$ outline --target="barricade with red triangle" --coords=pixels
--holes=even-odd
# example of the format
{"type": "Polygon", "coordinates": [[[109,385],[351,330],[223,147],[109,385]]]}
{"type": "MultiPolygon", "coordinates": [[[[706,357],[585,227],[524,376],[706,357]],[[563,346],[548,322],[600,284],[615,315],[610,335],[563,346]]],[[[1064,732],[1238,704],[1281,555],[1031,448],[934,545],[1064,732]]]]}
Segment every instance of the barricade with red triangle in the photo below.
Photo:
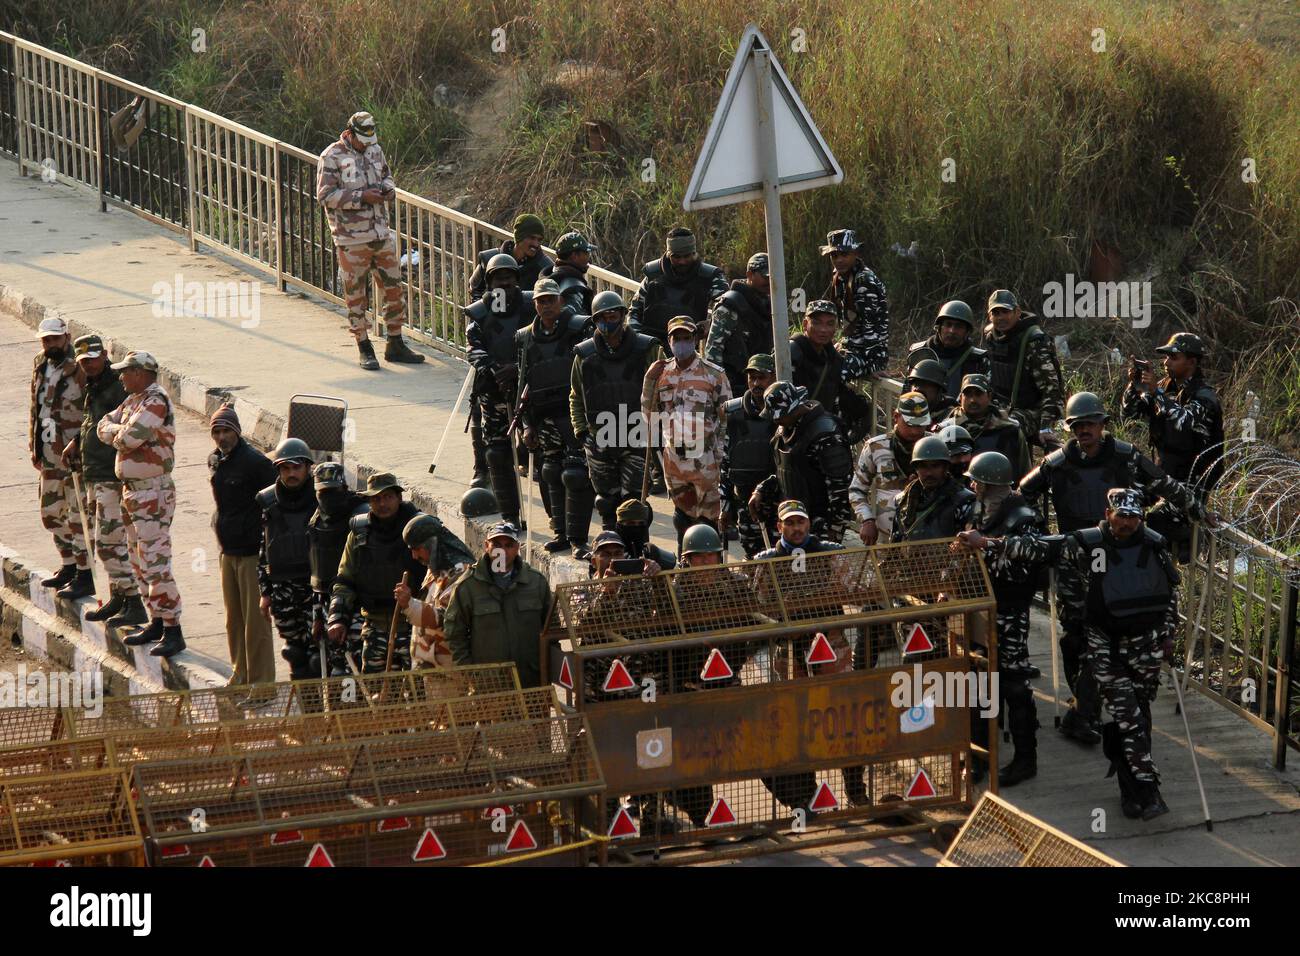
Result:
{"type": "Polygon", "coordinates": [[[175,844],[177,845],[164,846],[160,847],[160,857],[165,858],[182,857],[189,856],[191,852],[190,848],[188,844],[175,844]]]}
{"type": "Polygon", "coordinates": [[[510,833],[505,846],[506,852],[517,852],[537,849],[538,843],[524,820],[520,819],[515,824],[510,833]]]}
{"type": "Polygon", "coordinates": [[[636,822],[632,817],[626,806],[620,805],[606,834],[612,839],[624,839],[639,836],[639,829],[636,822]]]}
{"type": "Polygon", "coordinates": [[[611,665],[602,685],[602,690],[607,693],[631,690],[636,686],[629,672],[621,659],[616,658],[611,665]]]}
{"type": "Polygon", "coordinates": [[[936,796],[937,792],[931,779],[923,767],[919,767],[905,794],[905,799],[924,799],[936,796]]]}
{"type": "Polygon", "coordinates": [[[304,867],[311,868],[331,868],[335,866],[334,862],[321,842],[313,845],[304,867]]]}
{"type": "Polygon", "coordinates": [[[426,828],[417,843],[412,855],[412,861],[417,862],[423,862],[444,859],[448,855],[445,847],[436,833],[432,828],[426,828]]]}
{"type": "Polygon", "coordinates": [[[567,656],[562,659],[562,664],[556,681],[562,686],[571,691],[575,689],[570,664],[567,656]]]}
{"type": "Polygon", "coordinates": [[[410,829],[412,824],[410,818],[404,816],[382,819],[377,827],[377,832],[392,832],[410,829]]]}
{"type": "Polygon", "coordinates": [[[926,652],[934,650],[934,645],[923,627],[920,623],[915,623],[903,648],[903,654],[907,655],[926,652]]]}
{"type": "Polygon", "coordinates": [[[211,857],[208,855],[204,855],[196,866],[203,868],[214,868],[215,864],[211,857]]]}
{"type": "Polygon", "coordinates": [[[714,827],[735,824],[738,820],[724,797],[717,797],[705,820],[706,827],[714,827]]]}
{"type": "Polygon", "coordinates": [[[732,678],[735,674],[719,648],[713,648],[710,653],[699,675],[701,680],[706,681],[724,680],[732,678]]]}
{"type": "Polygon", "coordinates": [[[812,665],[834,663],[837,659],[837,655],[824,633],[818,632],[809,648],[806,657],[806,663],[812,665]]]}
{"type": "Polygon", "coordinates": [[[270,839],[270,845],[284,845],[303,841],[303,836],[300,830],[287,830],[273,833],[270,839]]]}
{"type": "Polygon", "coordinates": [[[838,809],[840,805],[834,793],[825,781],[822,781],[809,804],[809,809],[815,812],[824,812],[838,809]]]}

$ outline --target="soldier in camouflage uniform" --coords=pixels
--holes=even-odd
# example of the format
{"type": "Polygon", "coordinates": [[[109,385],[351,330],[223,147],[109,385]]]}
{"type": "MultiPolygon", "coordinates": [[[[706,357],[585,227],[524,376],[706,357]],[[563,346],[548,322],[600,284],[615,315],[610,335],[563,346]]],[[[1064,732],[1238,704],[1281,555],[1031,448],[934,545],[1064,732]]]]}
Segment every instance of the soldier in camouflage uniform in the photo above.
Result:
{"type": "Polygon", "coordinates": [[[280,655],[290,664],[292,680],[320,676],[319,643],[313,632],[313,595],[311,575],[309,522],[317,507],[310,471],[312,463],[310,449],[301,439],[287,438],[274,451],[272,461],[278,473],[277,482],[257,493],[256,502],[262,510],[262,533],[257,570],[261,613],[273,622],[284,645],[280,655]]]}
{"type": "Polygon", "coordinates": [[[973,485],[966,472],[974,456],[974,443],[968,431],[962,426],[944,423],[936,430],[936,434],[943,439],[948,449],[951,472],[956,475],[973,491],[973,485]]]}
{"type": "Polygon", "coordinates": [[[924,340],[912,344],[905,364],[910,368],[924,359],[934,359],[943,366],[945,392],[950,402],[955,404],[960,393],[962,381],[967,374],[991,374],[987,351],[973,345],[972,338],[977,325],[971,307],[961,300],[950,300],[942,305],[934,324],[935,334],[924,340]]]}
{"type": "Polygon", "coordinates": [[[96,552],[108,575],[111,599],[101,607],[86,612],[85,619],[93,621],[109,620],[110,626],[119,627],[131,624],[144,624],[148,621],[131,564],[122,512],[122,486],[114,471],[116,455],[114,449],[100,441],[95,430],[98,420],[121,405],[127,396],[117,372],[110,368],[99,335],[83,335],[74,342],[76,359],[85,389],[85,412],[79,436],[64,449],[64,459],[70,466],[80,468],[87,501],[87,519],[91,524],[96,552]]]}
{"type": "Polygon", "coordinates": [[[395,184],[377,137],[374,122],[369,112],[354,112],[339,139],[324,150],[319,157],[316,199],[324,208],[331,229],[343,282],[350,330],[358,343],[361,367],[372,370],[379,368],[367,331],[366,309],[369,278],[374,274],[383,290],[382,311],[387,333],[385,361],[418,364],[425,358],[409,349],[402,337],[405,307],[396,240],[389,227],[387,203],[396,194],[395,184]]]}
{"type": "Polygon", "coordinates": [[[686,529],[701,522],[717,530],[721,508],[719,485],[726,425],[726,404],[732,397],[724,370],[700,359],[696,353],[696,324],[687,316],[676,316],[667,323],[672,360],[657,359],[648,369],[643,383],[642,412],[662,441],[664,471],[670,496],[675,508],[673,520],[679,546],[686,529]]]}
{"type": "Polygon", "coordinates": [[[879,374],[884,371],[888,358],[889,320],[887,296],[884,284],[864,262],[859,254],[862,246],[851,229],[835,229],[828,233],[826,243],[821,248],[822,255],[830,257],[832,268],[831,282],[821,298],[833,301],[844,332],[840,350],[843,357],[842,375],[845,382],[879,374]]]}
{"type": "MultiPolygon", "coordinates": [[[[349,532],[334,581],[327,623],[328,639],[335,644],[342,644],[354,616],[362,615],[363,671],[367,673],[383,672],[388,658],[389,631],[396,605],[394,591],[405,573],[416,596],[423,596],[420,583],[427,569],[412,556],[402,537],[403,528],[420,512],[416,506],[401,499],[403,489],[391,473],[370,475],[363,496],[369,499],[369,511],[349,519],[349,532]]],[[[410,627],[404,616],[399,616],[391,661],[394,670],[409,670],[411,664],[409,651],[410,627]]]]}
{"type": "Polygon", "coordinates": [[[1064,387],[1059,360],[1051,337],[1032,321],[1034,314],[1021,309],[1014,294],[1008,290],[997,290],[990,295],[987,309],[989,323],[983,331],[988,348],[994,397],[1012,416],[1023,424],[1027,443],[1040,446],[1049,451],[1060,446],[1053,428],[1063,415],[1064,387]]]}
{"type": "Polygon", "coordinates": [[[854,514],[847,493],[853,472],[853,460],[849,445],[837,422],[818,403],[808,400],[806,390],[778,380],[764,394],[765,413],[778,427],[773,443],[776,473],[761,481],[747,503],[755,520],[762,520],[765,506],[774,509],[779,501],[793,498],[806,504],[810,515],[812,532],[824,541],[840,542],[854,514]]]}
{"type": "Polygon", "coordinates": [[[724,369],[734,396],[741,396],[746,391],[747,363],[751,355],[772,353],[773,340],[768,255],[761,251],[751,256],[747,264],[746,279],[733,280],[730,289],[713,305],[704,355],[705,360],[724,369]]]}
{"type": "Polygon", "coordinates": [[[586,469],[582,447],[574,435],[567,407],[575,348],[590,336],[593,324],[586,313],[575,313],[572,306],[564,304],[558,284],[551,278],[541,278],[533,288],[533,304],[537,314],[532,323],[514,333],[520,389],[527,388],[528,395],[521,411],[524,444],[540,458],[540,488],[554,536],[543,548],[551,554],[576,546],[586,548],[594,499],[586,469]],[[566,484],[565,470],[581,472],[566,484]]]}
{"type": "Polygon", "coordinates": [[[586,278],[590,263],[590,256],[596,249],[580,232],[572,231],[561,235],[556,244],[557,261],[554,266],[542,273],[543,277],[554,280],[565,305],[576,315],[590,316],[594,293],[587,283],[586,278]]]}
{"type": "MultiPolygon", "coordinates": [[[[1162,497],[1175,509],[1197,519],[1208,517],[1189,489],[1167,475],[1135,447],[1104,432],[1109,417],[1101,400],[1091,392],[1078,392],[1066,404],[1066,425],[1074,435],[1063,448],[1050,452],[1020,483],[1020,491],[1041,515],[1047,516],[1047,496],[1051,499],[1058,532],[1066,534],[1095,525],[1103,517],[1109,488],[1121,486],[1139,489],[1150,502],[1162,497]]],[[[1100,703],[1095,682],[1085,654],[1085,637],[1081,617],[1062,616],[1062,667],[1076,699],[1059,726],[1062,733],[1088,746],[1101,741],[1100,703]]],[[[1058,571],[1058,597],[1078,586],[1070,579],[1074,567],[1066,562],[1058,571]]]]}
{"type": "Polygon", "coordinates": [[[965,377],[962,382],[959,407],[934,427],[937,432],[950,425],[962,426],[972,438],[976,454],[988,451],[996,451],[1004,455],[1011,464],[1017,478],[1025,475],[1030,470],[1031,460],[1021,425],[992,399],[990,378],[982,374],[973,374],[965,377]]]}
{"type": "Polygon", "coordinates": [[[939,436],[929,435],[917,441],[912,450],[912,462],[916,475],[904,488],[897,498],[894,525],[891,536],[892,542],[917,541],[953,537],[968,525],[973,509],[976,495],[952,474],[946,443],[939,436]]]}
{"type": "Polygon", "coordinates": [[[946,391],[946,373],[941,363],[937,359],[922,358],[908,368],[904,383],[904,390],[919,392],[925,397],[933,422],[943,421],[958,404],[949,397],[946,391]]]}
{"type": "Polygon", "coordinates": [[[1177,594],[1180,577],[1161,535],[1144,526],[1144,492],[1135,488],[1116,488],[1109,490],[1103,519],[1095,526],[1007,550],[1011,560],[1042,556],[1070,566],[1073,573],[1060,576],[1060,594],[1067,618],[1082,619],[1086,653],[1113,720],[1102,730],[1103,750],[1110,761],[1109,775],[1118,774],[1124,816],[1149,820],[1168,811],[1159,791],[1159,774],[1151,755],[1151,708],[1158,690],[1162,661],[1172,655],[1174,633],[1178,627],[1177,594]]]}
{"type": "Polygon", "coordinates": [[[688,229],[679,226],[668,233],[665,253],[661,258],[645,264],[643,280],[631,304],[627,318],[633,330],[657,340],[662,346],[668,342],[667,324],[670,318],[685,314],[698,326],[705,322],[711,304],[727,291],[727,280],[722,268],[701,261],[698,254],[695,235],[688,229]]]}
{"type": "Polygon", "coordinates": [[[121,382],[129,394],[123,404],[99,420],[95,429],[99,440],[116,448],[115,474],[123,483],[123,514],[135,577],[141,584],[151,619],[149,625],[124,641],[134,647],[161,640],[149,653],[154,656],[170,657],[186,647],[180,624],[182,601],[172,572],[170,527],[175,511],[175,487],[171,474],[174,464],[175,426],[172,400],[157,382],[158,363],[148,352],[132,351],[111,368],[121,373],[121,382]]]}
{"type": "Polygon", "coordinates": [[[410,520],[403,530],[402,536],[413,557],[429,569],[418,589],[423,591],[427,599],[422,601],[414,597],[412,587],[398,583],[393,591],[396,604],[413,628],[413,639],[424,655],[421,664],[428,664],[431,655],[433,667],[452,667],[451,651],[442,632],[443,611],[434,599],[432,588],[438,579],[448,578],[443,590],[451,588],[474,562],[474,558],[458,537],[432,515],[420,514],[410,520]]]}
{"type": "MultiPolygon", "coordinates": [[[[772,447],[775,425],[764,416],[763,394],[775,380],[774,358],[769,354],[752,355],[746,366],[747,390],[726,404],[726,438],[719,480],[722,520],[725,526],[730,520],[736,522],[740,543],[748,559],[769,545],[764,542],[763,525],[748,511],[747,502],[759,482],[774,472],[775,466],[772,447]]],[[[775,522],[767,521],[769,539],[776,534],[775,522]]]]}
{"type": "Polygon", "coordinates": [[[900,396],[894,416],[893,428],[889,432],[870,438],[860,452],[849,489],[849,499],[859,524],[858,533],[865,545],[874,545],[882,535],[887,542],[892,534],[897,496],[906,485],[912,472],[911,452],[916,442],[925,435],[931,425],[931,417],[925,397],[917,392],[909,392],[900,396]]]}
{"type": "MultiPolygon", "coordinates": [[[[1222,406],[1216,393],[1203,379],[1204,342],[1194,333],[1178,332],[1156,351],[1163,354],[1166,377],[1158,381],[1149,365],[1139,366],[1135,360],[1122,400],[1121,418],[1146,420],[1155,463],[1174,479],[1189,485],[1203,503],[1222,473],[1221,455],[1224,438],[1222,406]]],[[[1190,527],[1182,515],[1168,507],[1158,507],[1147,516],[1148,526],[1164,535],[1181,561],[1190,560],[1190,527]]]]}
{"type": "Polygon", "coordinates": [[[83,415],[84,395],[65,322],[59,318],[46,318],[40,325],[38,332],[42,347],[33,364],[29,426],[29,454],[32,465],[40,472],[38,485],[42,525],[52,534],[62,561],[61,571],[40,583],[45,587],[61,589],[59,595],[76,599],[91,594],[94,590],[83,528],[75,504],[72,474],[61,459],[64,448],[78,436],[83,415]]]}
{"type": "MultiPolygon", "coordinates": [[[[326,631],[326,623],[335,578],[349,532],[351,519],[368,511],[367,500],[348,488],[342,464],[335,462],[322,462],[313,469],[313,481],[317,504],[316,510],[308,522],[308,538],[311,588],[313,593],[312,616],[312,639],[317,642],[326,631]]],[[[327,652],[330,676],[346,675],[350,669],[347,665],[348,655],[355,661],[360,660],[362,651],[361,630],[361,615],[350,615],[343,638],[328,643],[327,652]]]]}
{"type": "MultiPolygon", "coordinates": [[[[1030,606],[1037,587],[1037,570],[1044,562],[1039,545],[1043,530],[1040,517],[1012,487],[1016,475],[1009,460],[999,452],[989,451],[976,456],[966,474],[973,483],[976,502],[965,528],[956,537],[958,547],[984,555],[997,603],[996,622],[999,693],[1007,708],[1007,722],[1016,751],[1013,760],[999,771],[999,786],[1012,786],[1036,775],[1036,730],[1038,725],[1031,683],[1032,672],[1029,660],[1029,628],[1030,606]]],[[[973,717],[975,742],[987,748],[987,721],[973,717]]]]}

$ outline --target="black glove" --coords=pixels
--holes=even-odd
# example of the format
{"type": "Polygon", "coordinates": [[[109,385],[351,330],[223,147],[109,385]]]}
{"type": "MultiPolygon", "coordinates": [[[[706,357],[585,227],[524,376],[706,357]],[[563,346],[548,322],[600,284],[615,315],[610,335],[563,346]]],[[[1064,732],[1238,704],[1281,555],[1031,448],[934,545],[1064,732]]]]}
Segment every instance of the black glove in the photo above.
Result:
{"type": "Polygon", "coordinates": [[[502,391],[513,392],[517,383],[518,368],[515,364],[499,366],[493,373],[497,384],[502,391]]]}

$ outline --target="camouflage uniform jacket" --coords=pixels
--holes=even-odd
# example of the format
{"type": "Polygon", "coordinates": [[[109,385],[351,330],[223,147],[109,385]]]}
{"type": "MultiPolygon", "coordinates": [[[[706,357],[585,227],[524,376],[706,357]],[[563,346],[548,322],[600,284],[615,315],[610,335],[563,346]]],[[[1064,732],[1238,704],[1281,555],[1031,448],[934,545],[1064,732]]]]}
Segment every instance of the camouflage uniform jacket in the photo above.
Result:
{"type": "Polygon", "coordinates": [[[176,432],[171,398],[156,381],[139,393],[128,395],[122,405],[99,420],[96,431],[100,440],[115,447],[118,451],[115,469],[118,478],[125,481],[158,477],[169,474],[173,470],[176,432]]]}
{"type": "Polygon", "coordinates": [[[891,534],[891,541],[923,540],[928,536],[920,533],[922,528],[938,530],[937,536],[947,537],[968,526],[974,509],[975,494],[950,476],[945,482],[932,491],[926,489],[919,478],[912,479],[897,498],[894,525],[891,534]]]}
{"type": "Polygon", "coordinates": [[[643,381],[642,412],[652,422],[657,414],[660,425],[660,445],[666,449],[674,449],[678,459],[687,459],[686,449],[699,449],[701,455],[692,462],[702,468],[721,466],[726,418],[725,404],[733,398],[725,373],[721,368],[701,359],[697,355],[688,367],[682,369],[675,358],[668,360],[657,376],[647,375],[643,381]]]}
{"type": "Polygon", "coordinates": [[[1052,428],[1055,422],[1063,418],[1065,399],[1059,360],[1051,337],[1026,316],[1005,334],[997,333],[990,322],[984,328],[985,341],[990,345],[990,362],[995,398],[1008,409],[1011,415],[1024,423],[1028,439],[1040,430],[1052,428]],[[1019,382],[1015,381],[1014,367],[1018,362],[1019,351],[1023,346],[1024,356],[1019,382]],[[999,365],[997,356],[1005,351],[1016,359],[1009,365],[999,365]],[[1000,377],[1000,369],[1005,369],[1006,381],[1000,377]]]}
{"type": "Polygon", "coordinates": [[[382,150],[377,143],[367,146],[362,154],[340,139],[320,153],[316,195],[317,201],[324,207],[336,246],[358,245],[388,239],[390,235],[387,202],[372,204],[364,202],[360,195],[367,189],[378,189],[389,195],[395,192],[395,184],[382,150]]]}
{"type": "Polygon", "coordinates": [[[29,422],[29,454],[39,456],[43,444],[48,444],[55,462],[67,443],[78,437],[83,416],[84,392],[78,381],[78,367],[70,353],[58,368],[50,368],[44,353],[40,352],[35,356],[31,384],[31,406],[29,422]],[[53,428],[42,422],[44,408],[53,428]]]}
{"type": "Polygon", "coordinates": [[[1023,477],[1031,468],[1032,462],[1021,424],[1003,408],[995,402],[990,405],[983,419],[973,420],[959,407],[952,410],[947,418],[932,427],[933,433],[942,435],[944,428],[950,425],[961,426],[967,430],[975,444],[973,453],[977,455],[985,451],[998,451],[1007,457],[1017,478],[1023,477]]]}
{"type": "Polygon", "coordinates": [[[892,428],[890,432],[872,437],[864,444],[854,468],[854,476],[849,489],[849,499],[858,522],[875,520],[879,533],[887,539],[892,530],[897,498],[911,477],[910,450],[903,447],[892,428]]]}
{"type": "Polygon", "coordinates": [[[888,359],[889,317],[886,288],[880,278],[859,259],[852,274],[847,277],[834,273],[830,284],[823,297],[836,303],[844,333],[840,348],[843,357],[842,376],[846,382],[884,371],[888,359]]]}
{"type": "Polygon", "coordinates": [[[1121,416],[1125,419],[1145,419],[1148,425],[1156,462],[1174,477],[1183,481],[1207,471],[1208,460],[1197,461],[1197,455],[1224,441],[1222,406],[1217,395],[1199,374],[1178,385],[1167,377],[1158,382],[1154,391],[1141,390],[1130,382],[1122,397],[1121,416]]]}

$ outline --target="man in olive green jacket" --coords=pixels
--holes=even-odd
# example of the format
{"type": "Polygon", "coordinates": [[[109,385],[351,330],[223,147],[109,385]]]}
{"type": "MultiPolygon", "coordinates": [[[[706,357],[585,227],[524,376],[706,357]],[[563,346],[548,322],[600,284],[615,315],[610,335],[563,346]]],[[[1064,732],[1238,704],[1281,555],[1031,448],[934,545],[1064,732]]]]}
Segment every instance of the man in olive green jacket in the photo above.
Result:
{"type": "Polygon", "coordinates": [[[456,583],[444,620],[444,631],[455,665],[514,662],[523,686],[537,686],[540,682],[539,641],[550,608],[551,592],[545,576],[525,563],[519,556],[519,532],[512,523],[501,522],[489,530],[483,554],[471,572],[456,583]]]}

